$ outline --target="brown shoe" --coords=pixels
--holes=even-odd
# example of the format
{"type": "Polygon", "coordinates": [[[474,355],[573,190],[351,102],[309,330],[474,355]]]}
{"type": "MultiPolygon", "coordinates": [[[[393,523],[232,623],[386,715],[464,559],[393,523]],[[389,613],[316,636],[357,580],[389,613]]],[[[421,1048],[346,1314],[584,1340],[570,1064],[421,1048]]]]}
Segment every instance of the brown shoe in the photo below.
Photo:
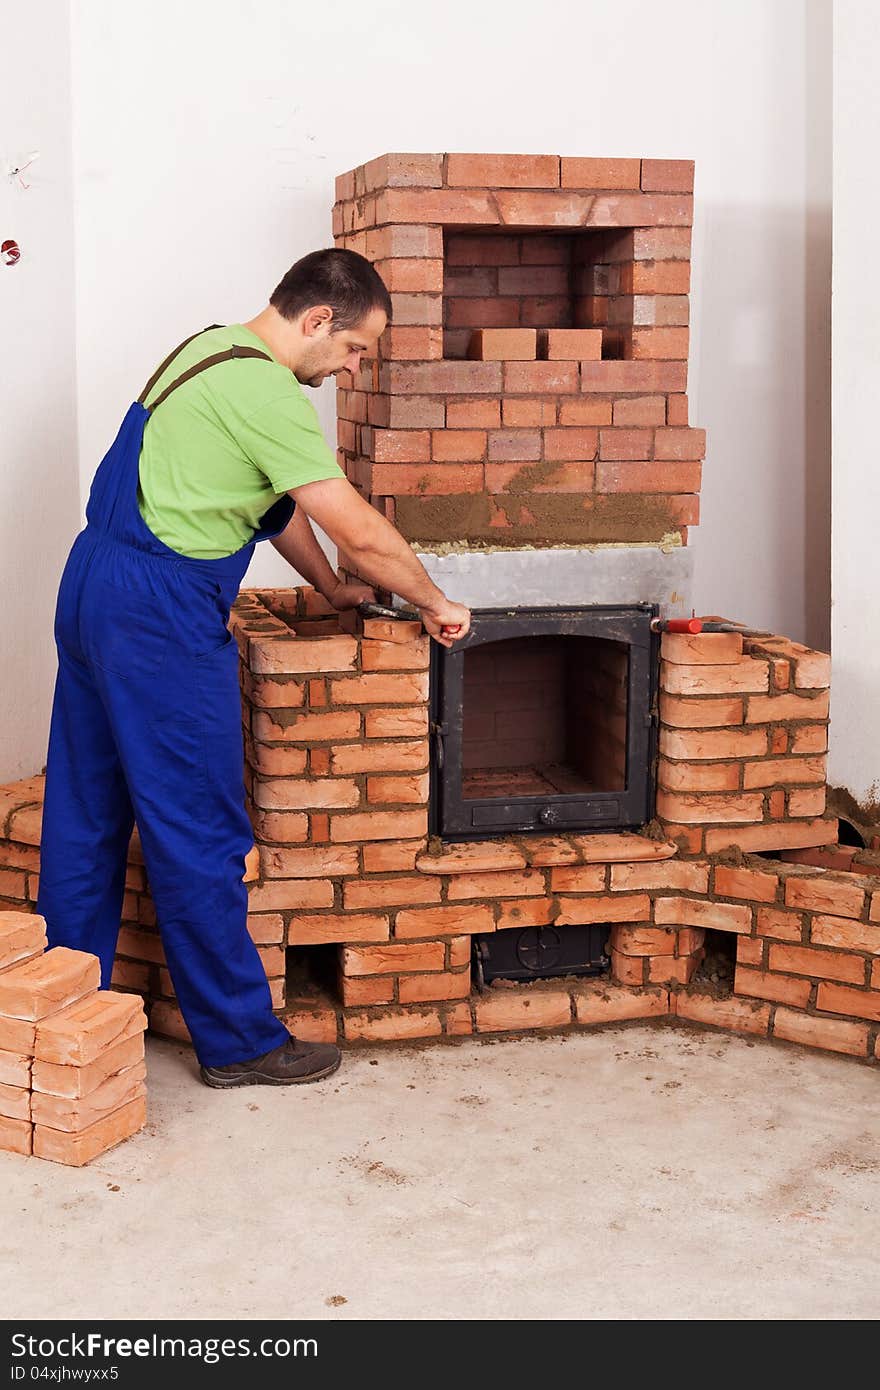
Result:
{"type": "Polygon", "coordinates": [[[308,1083],[319,1080],[335,1072],[341,1061],[341,1053],[335,1045],[300,1041],[291,1036],[287,1042],[252,1060],[220,1067],[200,1067],[201,1077],[206,1085],[216,1088],[229,1088],[250,1085],[279,1085],[308,1083]]]}

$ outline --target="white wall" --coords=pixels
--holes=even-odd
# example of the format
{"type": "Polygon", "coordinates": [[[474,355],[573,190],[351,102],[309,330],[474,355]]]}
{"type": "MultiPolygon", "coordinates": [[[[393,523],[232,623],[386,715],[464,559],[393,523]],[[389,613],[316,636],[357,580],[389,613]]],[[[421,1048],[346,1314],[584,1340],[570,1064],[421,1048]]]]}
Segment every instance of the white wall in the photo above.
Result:
{"type": "Polygon", "coordinates": [[[834,195],[834,247],[832,597],[833,672],[830,779],[850,790],[859,802],[880,800],[880,567],[880,469],[877,462],[876,412],[880,389],[880,289],[875,272],[877,228],[880,223],[880,193],[872,176],[880,108],[877,74],[880,69],[880,14],[864,0],[835,0],[834,195]]]}
{"type": "MultiPolygon", "coordinates": [[[[665,0],[558,0],[514,12],[507,0],[449,0],[441,8],[383,0],[364,6],[295,6],[283,0],[155,0],[147,11],[109,0],[83,0],[74,6],[73,41],[78,393],[81,499],[129,401],[170,346],[203,324],[251,316],[294,258],[329,243],[334,175],[387,150],[511,151],[694,157],[698,163],[693,295],[692,420],[710,431],[702,527],[694,534],[698,552],[696,605],[822,643],[827,615],[827,512],[827,428],[828,134],[822,125],[828,98],[830,0],[665,0]]],[[[289,571],[271,548],[263,546],[247,582],[283,583],[289,571]]],[[[334,392],[326,385],[317,401],[328,436],[334,434],[334,392]]]]}
{"type": "Polygon", "coordinates": [[[3,599],[0,640],[0,782],[37,772],[44,765],[55,663],[53,620],[56,587],[66,551],[78,524],[79,489],[76,453],[74,321],[68,0],[36,0],[5,17],[0,55],[0,240],[17,239],[23,256],[15,268],[0,266],[0,577],[3,599]],[[25,177],[32,185],[28,192],[17,190],[5,175],[6,162],[36,148],[42,155],[25,177]]]}

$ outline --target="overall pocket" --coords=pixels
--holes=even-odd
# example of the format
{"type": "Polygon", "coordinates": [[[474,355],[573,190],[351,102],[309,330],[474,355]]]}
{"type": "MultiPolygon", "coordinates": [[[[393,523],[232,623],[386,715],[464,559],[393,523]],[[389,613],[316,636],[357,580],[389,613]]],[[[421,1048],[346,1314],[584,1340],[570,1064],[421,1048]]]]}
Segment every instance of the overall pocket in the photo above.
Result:
{"type": "Polygon", "coordinates": [[[88,633],[84,635],[83,645],[92,661],[106,670],[129,679],[142,679],[157,675],[165,663],[173,618],[162,598],[122,588],[103,578],[91,597],[88,613],[88,633]]]}

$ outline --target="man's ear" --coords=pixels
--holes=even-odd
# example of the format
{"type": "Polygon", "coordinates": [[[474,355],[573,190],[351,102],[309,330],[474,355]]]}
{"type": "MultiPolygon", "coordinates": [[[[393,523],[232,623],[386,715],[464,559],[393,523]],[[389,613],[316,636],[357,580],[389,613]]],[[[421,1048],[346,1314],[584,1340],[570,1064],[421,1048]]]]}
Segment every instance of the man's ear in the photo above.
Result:
{"type": "Polygon", "coordinates": [[[310,308],[304,315],[302,322],[302,331],[304,336],[320,336],[328,331],[333,319],[333,312],[331,307],[327,305],[318,305],[310,308]]]}

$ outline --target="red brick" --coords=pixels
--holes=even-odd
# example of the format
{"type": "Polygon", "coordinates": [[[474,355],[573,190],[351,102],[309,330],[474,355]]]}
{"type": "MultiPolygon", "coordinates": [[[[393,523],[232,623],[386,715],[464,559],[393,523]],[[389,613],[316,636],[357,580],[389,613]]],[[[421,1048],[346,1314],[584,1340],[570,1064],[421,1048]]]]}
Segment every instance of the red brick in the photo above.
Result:
{"type": "Polygon", "coordinates": [[[34,1129],[33,1150],[35,1156],[71,1166],[82,1166],[134,1134],[146,1123],[146,1099],[142,1096],[128,1102],[107,1116],[77,1133],[68,1133],[38,1124],[34,1129]]]}
{"type": "Polygon", "coordinates": [[[426,767],[428,760],[428,744],[423,738],[393,742],[378,741],[362,744],[340,745],[331,748],[331,765],[334,773],[383,772],[398,772],[417,771],[426,767]]]}
{"type": "MultiPolygon", "coordinates": [[[[262,841],[274,841],[282,845],[290,845],[297,844],[309,838],[309,818],[304,813],[293,810],[254,810],[253,817],[254,834],[262,841]]],[[[266,867],[266,851],[261,856],[264,873],[272,873],[266,867]]]]}
{"type": "Polygon", "coordinates": [[[577,364],[565,362],[511,362],[504,365],[504,393],[534,394],[563,393],[573,393],[579,390],[578,368],[577,364]]]}
{"type": "Polygon", "coordinates": [[[874,954],[880,953],[880,924],[854,922],[850,918],[827,915],[817,915],[812,920],[810,927],[810,941],[816,945],[837,947],[847,950],[868,952],[874,954]]]}
{"type": "Polygon", "coordinates": [[[342,975],[339,982],[343,1005],[347,1007],[387,1003],[393,1001],[395,984],[394,977],[385,976],[365,977],[352,977],[342,975]]]}
{"type": "Polygon", "coordinates": [[[385,914],[355,913],[348,911],[342,913],[294,914],[289,930],[289,943],[298,945],[340,942],[384,942],[389,939],[390,933],[389,917],[385,914]]]}
{"type": "Polygon", "coordinates": [[[744,786],[748,788],[771,787],[779,783],[786,784],[824,781],[825,771],[825,760],[820,757],[806,757],[796,758],[788,757],[782,759],[770,760],[746,765],[744,772],[744,786]]]}
{"type": "Polygon", "coordinates": [[[265,776],[286,777],[296,777],[305,771],[307,763],[307,753],[305,749],[288,746],[278,747],[267,745],[255,740],[249,750],[248,761],[256,772],[265,776]]]}
{"type": "Polygon", "coordinates": [[[555,906],[553,899],[548,897],[508,900],[501,903],[497,925],[498,930],[536,925],[549,925],[554,918],[555,906]]]}
{"type": "Polygon", "coordinates": [[[652,445],[652,431],[648,430],[612,428],[600,430],[599,441],[599,457],[604,460],[650,460],[652,445]]]}
{"type": "Polygon", "coordinates": [[[619,984],[637,987],[643,985],[646,977],[646,970],[648,958],[643,956],[628,956],[611,948],[611,968],[613,979],[619,984]]]}
{"type": "Polygon", "coordinates": [[[342,969],[344,974],[353,976],[395,973],[401,971],[438,971],[444,969],[445,949],[443,942],[421,942],[415,943],[394,943],[378,946],[344,946],[342,953],[342,969]]]}
{"type": "Polygon", "coordinates": [[[610,425],[612,418],[612,402],[587,396],[582,398],[561,400],[559,407],[559,424],[563,426],[581,425],[592,426],[610,425]]]}
{"type": "Polygon", "coordinates": [[[424,839],[418,840],[365,843],[362,852],[365,873],[414,870],[417,859],[424,849],[424,839]]]}
{"type": "Polygon", "coordinates": [[[449,187],[491,188],[496,187],[525,188],[554,188],[560,186],[559,157],[550,155],[512,155],[448,154],[446,181],[449,187]]]}
{"type": "Polygon", "coordinates": [[[715,999],[706,994],[682,992],[671,996],[670,1003],[673,1012],[680,1018],[719,1028],[756,1035],[765,1035],[769,1029],[770,1006],[766,1004],[756,1005],[744,999],[731,998],[715,999]]]}
{"type": "Polygon", "coordinates": [[[865,961],[859,957],[835,951],[799,946],[771,945],[769,955],[769,969],[814,977],[859,984],[863,982],[865,971],[865,961]]]}
{"type": "Polygon", "coordinates": [[[248,903],[250,911],[281,911],[290,909],[330,907],[333,903],[333,885],[328,879],[288,879],[266,882],[251,890],[248,903]]]}
{"type": "MultiPolygon", "coordinates": [[[[438,360],[443,357],[443,331],[440,326],[416,325],[390,325],[383,333],[379,341],[379,347],[384,359],[403,361],[411,360],[415,361],[438,360]]],[[[430,296],[419,296],[420,299],[428,300],[430,296]]],[[[402,296],[394,296],[395,300],[399,300],[402,296]]]]}
{"type": "Polygon", "coordinates": [[[519,264],[519,241],[512,237],[501,235],[488,236],[454,232],[448,236],[446,250],[446,264],[450,267],[463,267],[469,269],[476,267],[511,265],[519,264]]]}
{"type": "Polygon", "coordinates": [[[539,895],[545,891],[544,875],[541,870],[529,870],[475,873],[455,875],[449,878],[448,898],[449,902],[477,898],[495,898],[509,895],[526,896],[530,894],[539,895]]]}
{"type": "Polygon", "coordinates": [[[376,465],[372,471],[372,490],[375,495],[386,494],[398,496],[458,494],[468,492],[478,493],[482,488],[483,474],[482,463],[437,463],[420,465],[376,465]]]}
{"type": "MultiPolygon", "coordinates": [[[[621,265],[620,284],[620,293],[624,295],[687,295],[690,288],[690,260],[635,259],[632,263],[621,265]]],[[[682,386],[667,389],[676,393],[686,389],[682,386]]]]}
{"type": "Polygon", "coordinates": [[[338,1035],[338,1028],[335,1010],[327,1008],[322,1009],[313,1007],[295,1008],[285,1010],[281,1020],[291,1033],[302,1040],[335,1043],[338,1035]]]}
{"type": "Polygon", "coordinates": [[[486,430],[458,430],[448,429],[440,431],[435,431],[432,436],[432,453],[435,461],[442,462],[479,461],[486,456],[487,439],[486,430]]]}
{"type": "Polygon", "coordinates": [[[493,494],[533,492],[537,494],[558,493],[586,493],[592,488],[594,465],[590,462],[542,464],[538,473],[534,463],[487,463],[486,468],[486,490],[493,494]]]}
{"type": "Polygon", "coordinates": [[[799,943],[802,939],[802,914],[777,909],[764,907],[758,909],[756,920],[756,928],[758,935],[799,943]]]}
{"type": "Polygon", "coordinates": [[[337,678],[331,681],[332,700],[339,704],[369,704],[420,703],[428,699],[428,674],[414,673],[390,674],[383,672],[375,672],[358,676],[337,678]]]}
{"type": "Polygon", "coordinates": [[[694,174],[694,160],[641,159],[641,187],[643,191],[655,191],[685,193],[693,192],[694,174]]]}
{"type": "Polygon", "coordinates": [[[386,187],[442,187],[442,154],[399,154],[395,153],[380,156],[364,164],[360,171],[355,171],[356,180],[360,172],[364,183],[358,184],[356,190],[359,196],[363,193],[386,187]]]}
{"type": "Polygon", "coordinates": [[[253,716],[255,737],[267,740],[311,743],[325,739],[336,739],[355,738],[360,734],[361,716],[357,711],[331,711],[324,713],[310,713],[295,715],[290,721],[283,724],[274,722],[268,713],[255,711],[253,716]]]}
{"type": "Polygon", "coordinates": [[[705,455],[705,431],[700,429],[682,428],[656,429],[654,437],[654,457],[658,459],[683,461],[688,460],[701,460],[705,455]]]}
{"type": "MultiPolygon", "coordinates": [[[[527,226],[573,226],[629,228],[635,226],[690,226],[693,219],[693,198],[687,195],[609,193],[592,196],[568,192],[563,189],[556,192],[497,192],[495,199],[502,220],[506,225],[527,226]]],[[[495,219],[486,217],[487,224],[495,219]]]]}
{"type": "Polygon", "coordinates": [[[427,833],[427,812],[421,809],[410,811],[375,811],[332,816],[330,826],[330,840],[336,843],[360,840],[398,839],[402,837],[417,837],[427,833]]]}
{"type": "Polygon", "coordinates": [[[502,367],[500,363],[482,363],[470,361],[441,361],[421,364],[391,363],[384,370],[387,376],[387,390],[393,394],[428,395],[449,393],[459,395],[475,393],[499,396],[502,384],[502,367]]]}
{"type": "Polygon", "coordinates": [[[365,732],[367,739],[382,738],[413,738],[428,733],[428,716],[426,707],[412,708],[366,710],[365,715],[365,732]]]}
{"type": "Polygon", "coordinates": [[[623,864],[611,866],[611,890],[615,891],[641,889],[673,889],[704,893],[708,892],[709,865],[676,860],[651,864],[623,864]]]}
{"type": "Polygon", "coordinates": [[[426,936],[451,935],[491,932],[495,930],[494,914],[490,905],[463,902],[461,905],[453,905],[401,910],[396,916],[395,936],[399,941],[426,936]]]}
{"type": "Polygon", "coordinates": [[[685,391],[687,376],[687,362],[674,362],[619,360],[604,360],[598,363],[584,361],[580,368],[580,390],[587,392],[600,392],[607,395],[627,392],[643,394],[685,391]]]}
{"type": "Polygon", "coordinates": [[[57,1097],[49,1094],[34,1092],[31,1116],[35,1124],[70,1133],[79,1133],[112,1115],[123,1106],[146,1096],[145,1078],[146,1074],[145,1062],[141,1062],[109,1077],[103,1083],[85,1096],[78,1098],[57,1097]]]}
{"type": "Polygon", "coordinates": [[[869,1036],[869,1025],[815,1017],[784,1008],[777,1008],[772,1035],[777,1038],[817,1048],[859,1056],[866,1056],[869,1036]]]}
{"type": "Polygon", "coordinates": [[[811,789],[798,789],[790,792],[788,798],[788,813],[792,816],[814,816],[823,814],[826,807],[826,788],[824,786],[811,789]]]}
{"type": "Polygon", "coordinates": [[[283,777],[269,782],[258,781],[254,788],[254,800],[256,805],[264,809],[287,810],[351,807],[357,806],[360,801],[360,789],[352,779],[323,778],[311,780],[293,777],[283,777]]]}
{"type": "Polygon", "coordinates": [[[379,1013],[345,1014],[343,1025],[346,1039],[354,1041],[399,1041],[440,1035],[442,1031],[440,1017],[436,1010],[418,1010],[407,1007],[399,1009],[384,1009],[379,1013]]]}
{"type": "Polygon", "coordinates": [[[329,876],[343,876],[359,873],[358,850],[354,847],[329,846],[294,848],[275,848],[264,845],[262,851],[264,873],[269,876],[285,878],[325,878],[329,876]]]}
{"type": "Polygon", "coordinates": [[[247,924],[248,932],[254,942],[260,945],[281,944],[284,939],[284,928],[283,919],[280,913],[250,913],[247,918],[247,924]]]}
{"type": "Polygon", "coordinates": [[[827,691],[817,696],[810,698],[794,694],[782,694],[765,697],[755,696],[748,700],[746,723],[761,723],[792,719],[816,720],[828,718],[829,701],[827,691]]]}
{"type": "Polygon", "coordinates": [[[666,633],[661,640],[661,657],[664,661],[683,666],[741,664],[743,655],[743,639],[739,633],[706,633],[702,634],[666,633]]]}
{"type": "Polygon", "coordinates": [[[671,426],[686,426],[688,422],[688,399],[686,394],[675,394],[667,397],[667,406],[666,423],[671,426]]]}
{"type": "Polygon", "coordinates": [[[487,400],[475,399],[463,401],[448,401],[446,405],[446,424],[449,429],[481,429],[499,428],[501,424],[501,402],[497,400],[487,400]]]}
{"type": "Polygon", "coordinates": [[[612,927],[611,944],[614,952],[629,956],[644,956],[675,955],[677,932],[661,928],[649,927],[635,927],[620,925],[612,927]]]}
{"type": "Polygon", "coordinates": [[[391,225],[367,231],[367,257],[372,260],[395,257],[420,257],[441,258],[443,253],[443,233],[440,227],[402,225],[391,225]]]}
{"type": "Polygon", "coordinates": [[[0,1115],[0,1151],[12,1152],[28,1157],[32,1152],[32,1145],[33,1127],[29,1120],[13,1119],[0,1115]]]}
{"type": "Polygon", "coordinates": [[[503,412],[504,426],[512,428],[527,428],[556,425],[557,409],[555,399],[539,399],[511,398],[503,402],[503,412]]]}
{"type": "Polygon", "coordinates": [[[36,1021],[65,1007],[98,988],[100,981],[100,965],[97,956],[59,946],[5,970],[0,976],[0,1012],[14,1019],[36,1021]]]}
{"type": "Polygon", "coordinates": [[[722,865],[716,865],[714,885],[716,893],[725,896],[739,898],[746,898],[754,902],[771,903],[775,901],[779,882],[778,876],[771,873],[722,865]]]}
{"type": "Polygon", "coordinates": [[[367,801],[371,804],[427,804],[429,792],[429,776],[427,772],[421,774],[405,774],[385,776],[368,776],[367,781],[367,801]]]}
{"type": "Polygon", "coordinates": [[[564,157],[561,162],[561,183],[564,188],[597,189],[638,189],[640,185],[640,159],[607,159],[587,157],[564,157]]]}
{"type": "Polygon", "coordinates": [[[612,896],[576,898],[564,897],[559,898],[559,912],[556,920],[559,925],[596,923],[645,922],[650,919],[651,901],[646,894],[617,894],[612,896]]]}
{"type": "Polygon", "coordinates": [[[0,972],[40,955],[45,950],[47,942],[45,918],[35,913],[11,911],[2,911],[0,915],[0,972]]]}
{"type": "Polygon", "coordinates": [[[535,991],[521,993],[507,990],[481,996],[474,1005],[477,1032],[508,1031],[535,1028],[550,1028],[566,1026],[571,1022],[571,1005],[569,995],[563,991],[535,991]]]}
{"type": "Polygon", "coordinates": [[[763,755],[767,750],[767,733],[760,729],[736,729],[712,731],[681,731],[662,727],[659,742],[660,751],[665,757],[689,760],[707,760],[741,758],[763,755]]]}
{"type": "Polygon", "coordinates": [[[422,855],[417,862],[417,867],[423,872],[444,874],[526,868],[526,858],[518,846],[499,841],[490,841],[445,845],[440,852],[433,852],[422,855]]]}
{"type": "Polygon", "coordinates": [[[812,988],[811,982],[761,970],[746,968],[737,962],[734,987],[736,993],[777,1003],[781,1003],[803,1008],[807,1006],[812,988]]]}
{"type": "Polygon", "coordinates": [[[108,1049],[144,1032],[147,1024],[142,1002],[138,996],[100,991],[88,996],[58,1013],[37,1023],[34,1054],[37,1059],[58,1064],[81,1066],[93,1062],[108,1049]]]}
{"type": "MultiPolygon", "coordinates": [[[[486,225],[497,223],[498,215],[492,199],[486,192],[445,189],[419,189],[401,188],[384,190],[377,198],[374,221],[377,226],[389,223],[433,223],[442,225],[475,223],[486,225]]],[[[369,208],[365,214],[369,218],[369,208]]]]}
{"type": "Polygon", "coordinates": [[[653,984],[676,984],[684,986],[690,983],[700,963],[703,952],[679,957],[661,956],[647,958],[646,963],[648,967],[647,976],[649,982],[653,984]]]}
{"type": "Polygon", "coordinates": [[[344,905],[346,910],[362,908],[403,906],[409,904],[421,904],[440,903],[440,881],[420,874],[413,877],[396,876],[391,878],[363,879],[344,884],[344,905]]]}
{"type": "Polygon", "coordinates": [[[736,957],[737,965],[756,966],[760,967],[763,963],[764,943],[762,938],[738,936],[736,940],[736,957]]]}
{"type": "Polygon", "coordinates": [[[539,430],[512,429],[488,432],[488,459],[495,461],[535,461],[541,457],[541,434],[539,430]]]}
{"type": "Polygon", "coordinates": [[[821,913],[829,913],[845,917],[856,918],[861,915],[865,904],[865,891],[859,886],[830,878],[822,873],[809,877],[792,876],[787,879],[785,890],[785,902],[787,906],[799,908],[821,913]]]}
{"type": "Polygon", "coordinates": [[[258,674],[279,673],[290,674],[322,671],[339,671],[354,668],[357,656],[357,643],[355,639],[345,636],[310,638],[271,638],[264,640],[252,638],[250,642],[250,669],[258,674]]]}
{"type": "Polygon", "coordinates": [[[0,1054],[0,1083],[10,1087],[19,1087],[29,1092],[31,1084],[31,1070],[32,1058],[30,1054],[22,1054],[4,1050],[0,1054]]]}
{"type": "Polygon", "coordinates": [[[706,853],[715,853],[734,845],[751,852],[774,851],[784,848],[825,844],[833,837],[834,831],[827,820],[817,820],[787,824],[744,826],[737,829],[713,829],[706,832],[706,853]]]}
{"type": "Polygon", "coordinates": [[[454,972],[445,972],[422,976],[408,976],[400,978],[398,988],[400,1003],[439,1001],[467,998],[471,991],[470,971],[465,970],[454,972]]]}
{"type": "Polygon", "coordinates": [[[550,875],[550,887],[552,892],[583,892],[588,893],[604,891],[606,884],[606,870],[604,864],[594,864],[590,865],[577,865],[552,868],[550,875]]]}
{"type": "Polygon", "coordinates": [[[443,293],[443,259],[412,258],[391,258],[376,263],[375,267],[390,292],[395,293],[417,293],[424,292],[443,293]]]}
{"type": "Polygon", "coordinates": [[[741,661],[715,665],[684,666],[665,662],[661,665],[661,688],[671,694],[688,695],[720,695],[730,693],[746,693],[767,690],[769,683],[769,670],[767,661],[746,658],[741,661]]]}
{"type": "Polygon", "coordinates": [[[735,698],[707,699],[677,698],[665,692],[660,695],[660,718],[662,724],[684,729],[697,729],[716,728],[743,724],[744,701],[735,698]]]}
{"type": "Polygon", "coordinates": [[[656,801],[657,815],[662,820],[687,823],[705,823],[726,822],[737,823],[761,821],[763,813],[763,798],[758,794],[710,793],[694,794],[669,792],[664,789],[659,789],[656,801]]]}
{"type": "Polygon", "coordinates": [[[543,360],[602,360],[602,329],[539,329],[538,334],[538,357],[543,360]]]}
{"type": "Polygon", "coordinates": [[[603,981],[578,986],[573,995],[577,1022],[586,1025],[610,1023],[636,1018],[663,1016],[669,1012],[668,994],[661,990],[632,991],[603,981]]]}
{"type": "Polygon", "coordinates": [[[598,445],[599,432],[596,428],[570,427],[544,429],[544,455],[547,460],[593,460],[596,456],[598,445]]]}
{"type": "Polygon", "coordinates": [[[647,294],[633,296],[631,300],[632,323],[641,326],[688,326],[690,317],[688,296],[684,294],[674,295],[647,294]]]}
{"type": "Polygon", "coordinates": [[[663,395],[619,399],[613,403],[613,422],[615,426],[644,426],[663,425],[666,421],[666,399],[663,395]]]}
{"type": "Polygon", "coordinates": [[[739,789],[741,771],[739,763],[694,763],[678,761],[673,762],[661,757],[658,763],[658,784],[673,791],[735,791],[739,789]]]}
{"type": "Polygon", "coordinates": [[[473,360],[482,361],[535,361],[537,350],[537,334],[534,328],[486,328],[476,330],[472,333],[468,348],[468,357],[473,360]]]}
{"type": "Polygon", "coordinates": [[[469,1003],[459,1003],[446,1008],[443,1012],[443,1020],[446,1033],[451,1036],[459,1036],[472,1034],[473,1028],[471,1011],[469,1003]]]}
{"type": "Polygon", "coordinates": [[[819,983],[816,1008],[822,1011],[843,1014],[880,1022],[880,991],[857,989],[835,984],[819,983]]]}
{"type": "Polygon", "coordinates": [[[680,897],[670,897],[656,899],[654,917],[655,923],[682,926],[694,926],[729,932],[748,934],[751,929],[751,908],[742,905],[702,901],[680,897]]]}

